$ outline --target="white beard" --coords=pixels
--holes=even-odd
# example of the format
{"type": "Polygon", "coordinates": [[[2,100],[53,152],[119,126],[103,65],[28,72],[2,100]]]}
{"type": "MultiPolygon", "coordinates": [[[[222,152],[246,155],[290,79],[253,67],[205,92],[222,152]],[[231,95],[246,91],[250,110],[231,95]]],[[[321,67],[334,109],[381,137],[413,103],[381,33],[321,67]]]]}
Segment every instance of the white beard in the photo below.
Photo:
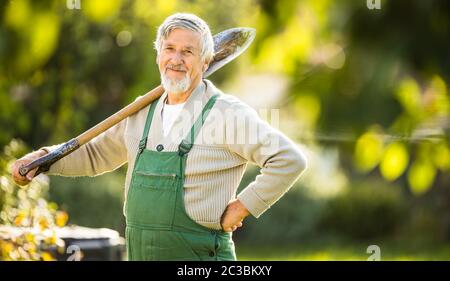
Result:
{"type": "Polygon", "coordinates": [[[168,78],[163,72],[161,75],[161,81],[164,88],[167,92],[177,94],[182,93],[187,91],[191,83],[190,79],[187,73],[186,74],[181,80],[177,80],[168,78]]]}

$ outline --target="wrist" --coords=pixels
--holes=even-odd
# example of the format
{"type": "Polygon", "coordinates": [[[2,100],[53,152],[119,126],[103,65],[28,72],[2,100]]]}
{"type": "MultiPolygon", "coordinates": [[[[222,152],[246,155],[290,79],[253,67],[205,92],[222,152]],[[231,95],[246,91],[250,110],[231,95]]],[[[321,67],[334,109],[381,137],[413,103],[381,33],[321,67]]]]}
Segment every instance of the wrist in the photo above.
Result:
{"type": "Polygon", "coordinates": [[[243,217],[244,218],[250,215],[251,213],[249,211],[242,202],[238,199],[237,198],[237,203],[238,201],[239,205],[240,212],[243,217]]]}

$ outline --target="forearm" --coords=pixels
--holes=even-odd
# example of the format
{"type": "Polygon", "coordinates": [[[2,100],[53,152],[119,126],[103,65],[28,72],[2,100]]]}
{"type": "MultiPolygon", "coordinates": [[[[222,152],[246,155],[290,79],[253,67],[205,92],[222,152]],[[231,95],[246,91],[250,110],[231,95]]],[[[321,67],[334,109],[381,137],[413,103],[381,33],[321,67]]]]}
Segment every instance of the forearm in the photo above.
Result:
{"type": "Polygon", "coordinates": [[[233,144],[229,145],[230,149],[237,153],[249,161],[255,163],[261,168],[260,173],[253,182],[248,185],[237,197],[253,216],[258,217],[285,194],[306,168],[306,159],[304,155],[297,146],[285,135],[260,119],[255,112],[249,110],[243,112],[248,115],[247,120],[247,127],[245,127],[245,122],[241,122],[242,125],[236,128],[240,131],[247,131],[249,135],[248,128],[256,128],[258,136],[255,143],[233,144]]]}
{"type": "MultiPolygon", "coordinates": [[[[126,146],[124,142],[123,135],[125,124],[124,120],[93,139],[70,154],[57,161],[52,165],[47,173],[51,175],[74,176],[95,176],[116,169],[126,162],[127,156],[126,146]]],[[[56,146],[44,147],[43,149],[50,151],[55,149],[60,145],[54,145],[56,146]]]]}
{"type": "Polygon", "coordinates": [[[306,167],[306,160],[302,153],[293,145],[291,146],[287,146],[281,150],[265,163],[263,165],[260,171],[260,173],[253,182],[248,185],[237,197],[246,207],[254,217],[258,217],[268,209],[286,193],[299,177],[306,167]]]}

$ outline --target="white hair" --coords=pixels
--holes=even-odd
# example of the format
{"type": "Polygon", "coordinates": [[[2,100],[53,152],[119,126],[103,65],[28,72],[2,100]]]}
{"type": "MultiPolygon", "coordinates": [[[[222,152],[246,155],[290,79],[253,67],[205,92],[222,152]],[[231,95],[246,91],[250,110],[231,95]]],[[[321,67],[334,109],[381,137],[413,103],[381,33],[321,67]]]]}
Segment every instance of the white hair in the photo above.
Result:
{"type": "Polygon", "coordinates": [[[157,35],[156,39],[154,43],[154,47],[159,55],[162,45],[162,40],[167,38],[172,30],[179,28],[189,30],[197,32],[201,35],[200,45],[201,43],[201,59],[205,62],[209,63],[212,59],[214,55],[214,44],[212,35],[209,27],[206,22],[197,16],[193,14],[185,13],[176,13],[166,18],[164,22],[158,27],[157,35]]]}

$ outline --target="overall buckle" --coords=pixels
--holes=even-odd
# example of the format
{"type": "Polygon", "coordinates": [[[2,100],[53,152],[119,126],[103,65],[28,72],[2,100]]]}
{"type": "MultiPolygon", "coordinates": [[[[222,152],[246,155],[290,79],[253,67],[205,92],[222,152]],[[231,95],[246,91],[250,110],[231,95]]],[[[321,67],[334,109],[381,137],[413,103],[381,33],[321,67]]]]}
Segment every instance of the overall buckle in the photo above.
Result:
{"type": "Polygon", "coordinates": [[[184,140],[180,143],[179,148],[179,155],[182,156],[183,156],[188,153],[191,149],[193,145],[192,143],[188,143],[184,140]]]}
{"type": "Polygon", "coordinates": [[[139,143],[139,154],[143,152],[143,151],[146,147],[147,142],[147,138],[143,138],[145,139],[141,139],[139,143]]]}

